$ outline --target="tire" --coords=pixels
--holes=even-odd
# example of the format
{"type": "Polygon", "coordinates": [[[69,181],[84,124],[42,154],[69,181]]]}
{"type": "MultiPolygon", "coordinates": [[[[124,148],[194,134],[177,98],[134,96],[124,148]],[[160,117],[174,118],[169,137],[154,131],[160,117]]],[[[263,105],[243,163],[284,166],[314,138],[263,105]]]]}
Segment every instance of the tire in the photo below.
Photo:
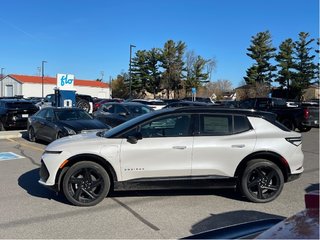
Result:
{"type": "Polygon", "coordinates": [[[5,131],[5,129],[3,124],[0,120],[0,131],[5,131]]]}
{"type": "Polygon", "coordinates": [[[89,102],[84,99],[77,99],[76,107],[80,108],[86,111],[87,112],[91,111],[90,110],[90,106],[89,102]]]}
{"type": "Polygon", "coordinates": [[[65,136],[60,132],[58,132],[56,136],[56,139],[60,139],[61,138],[65,136]]]}
{"type": "Polygon", "coordinates": [[[87,161],[83,161],[75,164],[68,169],[63,179],[62,185],[63,192],[68,201],[73,204],[77,206],[93,206],[99,203],[106,197],[109,192],[110,188],[110,179],[108,174],[104,168],[100,165],[94,162],[87,161]]]}
{"type": "Polygon", "coordinates": [[[302,126],[298,127],[298,128],[300,132],[307,132],[311,130],[311,127],[305,126],[302,126]]]}
{"type": "Polygon", "coordinates": [[[284,182],[284,177],[282,172],[278,166],[272,162],[267,160],[261,159],[256,159],[248,162],[247,165],[240,178],[240,189],[243,195],[249,200],[256,203],[264,203],[272,201],[277,198],[280,194],[283,188],[284,182]]]}
{"type": "Polygon", "coordinates": [[[285,119],[280,122],[290,130],[294,131],[295,129],[295,127],[292,121],[288,119],[285,119]]]}
{"type": "Polygon", "coordinates": [[[30,127],[28,130],[28,138],[30,142],[36,142],[36,138],[35,133],[33,127],[30,127]]]}

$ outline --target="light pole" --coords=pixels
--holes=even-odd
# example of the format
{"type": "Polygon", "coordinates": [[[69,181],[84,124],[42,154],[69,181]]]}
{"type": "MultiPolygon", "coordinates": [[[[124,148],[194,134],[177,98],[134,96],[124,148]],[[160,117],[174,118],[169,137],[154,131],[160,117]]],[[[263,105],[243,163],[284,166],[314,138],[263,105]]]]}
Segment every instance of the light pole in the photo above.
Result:
{"type": "Polygon", "coordinates": [[[3,81],[3,70],[6,68],[1,68],[1,97],[4,97],[3,81]]]}
{"type": "Polygon", "coordinates": [[[41,73],[42,79],[42,98],[44,98],[44,63],[47,63],[47,61],[42,61],[42,66],[41,70],[42,74],[41,73]]]}
{"type": "Polygon", "coordinates": [[[132,88],[131,90],[132,86],[132,82],[131,71],[131,66],[132,52],[132,48],[137,47],[134,45],[130,44],[130,54],[129,69],[129,82],[130,80],[129,89],[129,97],[131,100],[132,96],[132,88]]]}

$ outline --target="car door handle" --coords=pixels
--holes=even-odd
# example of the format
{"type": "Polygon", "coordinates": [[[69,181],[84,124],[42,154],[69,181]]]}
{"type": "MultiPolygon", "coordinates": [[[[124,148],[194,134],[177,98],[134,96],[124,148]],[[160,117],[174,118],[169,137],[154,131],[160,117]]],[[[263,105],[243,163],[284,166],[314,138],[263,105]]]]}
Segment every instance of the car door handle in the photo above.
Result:
{"type": "Polygon", "coordinates": [[[246,146],[243,144],[238,144],[234,145],[231,145],[232,148],[243,148],[246,146]]]}
{"type": "Polygon", "coordinates": [[[174,146],[171,148],[176,149],[182,150],[186,149],[186,146],[174,146]]]}

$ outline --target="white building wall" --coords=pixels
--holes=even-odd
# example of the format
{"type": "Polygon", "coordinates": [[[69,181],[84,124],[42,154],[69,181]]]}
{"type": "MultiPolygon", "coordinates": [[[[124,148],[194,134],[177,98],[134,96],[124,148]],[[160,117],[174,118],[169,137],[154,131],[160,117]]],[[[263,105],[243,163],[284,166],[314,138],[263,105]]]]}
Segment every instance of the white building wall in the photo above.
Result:
{"type": "Polygon", "coordinates": [[[0,95],[2,97],[7,97],[11,95],[13,96],[18,95],[22,95],[22,84],[19,82],[7,76],[1,80],[0,83],[1,88],[0,95]],[[12,95],[10,91],[9,93],[9,87],[10,89],[12,85],[12,95]]]}
{"type": "MultiPolygon", "coordinates": [[[[73,86],[76,91],[76,93],[89,95],[93,97],[106,98],[110,98],[110,89],[108,88],[100,88],[85,86],[73,86]]],[[[42,97],[42,89],[41,84],[29,83],[24,83],[22,87],[24,97],[42,97]]],[[[44,87],[44,97],[48,94],[52,94],[54,93],[54,89],[56,85],[49,84],[45,84],[44,87]]]]}

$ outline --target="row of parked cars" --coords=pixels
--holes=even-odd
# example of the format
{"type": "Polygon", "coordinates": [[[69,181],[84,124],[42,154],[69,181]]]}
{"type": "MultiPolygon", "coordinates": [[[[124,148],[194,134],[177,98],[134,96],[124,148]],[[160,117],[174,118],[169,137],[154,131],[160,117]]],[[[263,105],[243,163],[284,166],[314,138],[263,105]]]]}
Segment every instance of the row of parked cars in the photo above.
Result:
{"type": "Polygon", "coordinates": [[[252,109],[272,112],[277,115],[277,120],[291,130],[308,131],[313,127],[319,127],[319,102],[316,101],[299,103],[299,105],[294,107],[287,107],[285,100],[274,98],[251,98],[239,102],[235,101],[219,101],[214,103],[202,99],[202,101],[180,100],[172,99],[164,101],[162,100],[148,100],[136,99],[129,101],[125,101],[121,99],[96,99],[93,103],[93,112],[90,116],[86,108],[57,108],[40,105],[42,106],[40,112],[38,102],[33,99],[32,100],[9,98],[4,99],[0,99],[0,130],[13,129],[28,129],[29,137],[30,141],[43,140],[49,142],[64,136],[77,134],[86,131],[95,131],[101,129],[108,129],[114,127],[140,115],[156,110],[167,108],[189,106],[207,107],[252,109]]]}

